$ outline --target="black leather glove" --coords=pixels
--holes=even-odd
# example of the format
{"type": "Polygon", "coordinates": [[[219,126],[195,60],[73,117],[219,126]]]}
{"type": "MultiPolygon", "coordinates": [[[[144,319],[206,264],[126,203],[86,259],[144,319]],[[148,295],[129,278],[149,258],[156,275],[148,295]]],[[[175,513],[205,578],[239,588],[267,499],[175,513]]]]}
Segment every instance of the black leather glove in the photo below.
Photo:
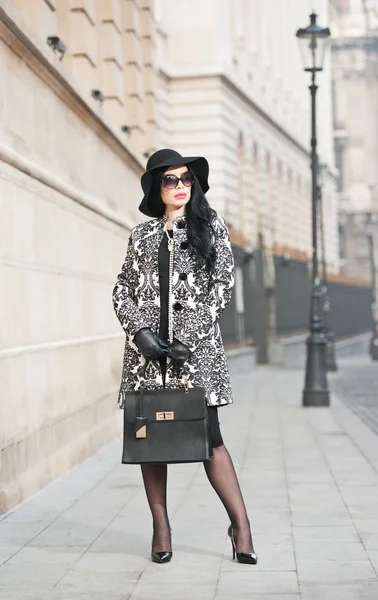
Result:
{"type": "Polygon", "coordinates": [[[146,360],[157,360],[166,356],[169,348],[168,344],[162,340],[149,328],[146,327],[139,330],[134,336],[134,340],[142,354],[146,360]]]}
{"type": "Polygon", "coordinates": [[[170,357],[172,361],[172,366],[177,369],[182,367],[185,361],[189,360],[190,356],[191,356],[191,352],[187,346],[175,338],[174,339],[169,349],[168,353],[168,357],[170,357]]]}

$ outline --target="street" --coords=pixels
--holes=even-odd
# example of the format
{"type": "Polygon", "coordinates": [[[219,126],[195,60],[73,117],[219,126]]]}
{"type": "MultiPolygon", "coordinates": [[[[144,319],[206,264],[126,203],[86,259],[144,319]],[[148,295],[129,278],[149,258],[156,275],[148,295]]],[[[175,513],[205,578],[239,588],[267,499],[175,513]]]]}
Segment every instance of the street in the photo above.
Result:
{"type": "Polygon", "coordinates": [[[330,377],[331,384],[333,389],[341,400],[365,423],[378,435],[378,361],[373,361],[367,355],[358,360],[355,358],[344,361],[343,364],[344,368],[337,374],[330,377]]]}
{"type": "Polygon", "coordinates": [[[231,549],[226,533],[228,522],[224,510],[206,479],[202,465],[176,465],[169,468],[169,508],[173,532],[173,561],[167,565],[157,565],[150,562],[151,522],[138,467],[120,465],[120,440],[116,440],[11,512],[0,517],[0,595],[2,600],[189,600],[228,600],[232,598],[262,600],[376,600],[378,596],[378,437],[339,398],[343,386],[349,386],[348,404],[358,386],[352,374],[362,366],[374,378],[374,369],[364,359],[349,359],[332,378],[332,408],[301,408],[302,371],[267,367],[233,377],[235,405],[222,409],[220,416],[224,438],[234,460],[249,513],[259,560],[256,566],[240,565],[232,560],[231,549]]]}

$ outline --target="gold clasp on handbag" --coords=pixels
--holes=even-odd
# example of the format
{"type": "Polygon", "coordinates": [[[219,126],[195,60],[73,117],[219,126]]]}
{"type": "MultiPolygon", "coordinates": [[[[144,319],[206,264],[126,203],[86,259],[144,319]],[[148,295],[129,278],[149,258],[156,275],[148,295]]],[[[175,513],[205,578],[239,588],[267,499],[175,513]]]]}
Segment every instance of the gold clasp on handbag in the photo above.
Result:
{"type": "Polygon", "coordinates": [[[167,411],[165,412],[156,412],[156,419],[157,421],[166,420],[174,420],[174,411],[167,411]]]}
{"type": "Polygon", "coordinates": [[[184,388],[185,394],[188,394],[189,392],[189,377],[188,375],[184,375],[184,388]]]}

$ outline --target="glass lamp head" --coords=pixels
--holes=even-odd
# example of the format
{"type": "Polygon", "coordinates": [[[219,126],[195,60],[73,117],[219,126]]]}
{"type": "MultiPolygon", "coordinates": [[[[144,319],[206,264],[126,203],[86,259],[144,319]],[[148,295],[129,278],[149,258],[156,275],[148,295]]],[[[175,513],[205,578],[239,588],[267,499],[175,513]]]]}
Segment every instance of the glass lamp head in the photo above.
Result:
{"type": "Polygon", "coordinates": [[[329,28],[322,28],[316,23],[317,15],[313,12],[310,16],[310,25],[297,31],[296,35],[299,41],[300,50],[305,71],[312,71],[310,72],[322,71],[323,67],[325,52],[329,44],[331,32],[329,28]]]}

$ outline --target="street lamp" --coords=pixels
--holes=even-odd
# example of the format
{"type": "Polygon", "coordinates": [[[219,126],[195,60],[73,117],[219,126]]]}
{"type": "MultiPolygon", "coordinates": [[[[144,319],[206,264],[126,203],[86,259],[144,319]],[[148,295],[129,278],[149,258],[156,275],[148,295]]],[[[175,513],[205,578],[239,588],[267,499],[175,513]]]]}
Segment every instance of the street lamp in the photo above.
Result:
{"type": "Polygon", "coordinates": [[[317,87],[315,81],[317,71],[322,71],[325,52],[330,36],[330,29],[319,27],[316,22],[317,15],[313,12],[310,16],[310,25],[297,31],[296,35],[298,38],[304,66],[304,70],[312,73],[312,83],[310,87],[311,95],[311,162],[312,184],[312,283],[310,311],[310,331],[307,340],[307,352],[305,386],[303,392],[303,406],[328,406],[330,402],[327,380],[325,360],[326,338],[323,331],[321,304],[321,291],[318,273],[317,222],[317,197],[318,193],[317,176],[317,168],[318,164],[317,155],[316,120],[316,95],[317,87]]]}
{"type": "Polygon", "coordinates": [[[374,241],[373,232],[371,227],[368,228],[367,236],[369,248],[369,260],[371,273],[371,277],[372,291],[371,290],[372,302],[371,306],[372,308],[372,327],[373,331],[372,334],[370,351],[371,357],[374,361],[378,359],[378,324],[376,318],[377,301],[376,294],[376,271],[374,249],[374,241]]]}
{"type": "Polygon", "coordinates": [[[323,329],[326,340],[325,365],[327,371],[337,371],[337,366],[335,356],[335,336],[329,323],[329,317],[331,305],[328,293],[328,286],[326,260],[325,249],[324,223],[323,200],[323,188],[327,171],[327,165],[324,163],[318,163],[317,169],[318,181],[318,199],[319,207],[320,229],[321,242],[322,264],[322,284],[321,288],[323,300],[323,317],[324,321],[323,325],[323,329]]]}

